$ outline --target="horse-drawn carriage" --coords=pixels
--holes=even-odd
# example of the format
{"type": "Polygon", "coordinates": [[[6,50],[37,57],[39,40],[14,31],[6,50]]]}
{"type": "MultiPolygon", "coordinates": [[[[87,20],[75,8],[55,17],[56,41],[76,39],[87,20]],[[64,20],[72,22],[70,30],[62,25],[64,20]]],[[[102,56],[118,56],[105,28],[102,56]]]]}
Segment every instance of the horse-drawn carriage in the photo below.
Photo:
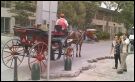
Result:
{"type": "Polygon", "coordinates": [[[95,29],[86,29],[86,31],[85,36],[89,39],[93,40],[98,41],[98,39],[96,35],[97,30],[95,29]]]}
{"type": "MultiPolygon", "coordinates": [[[[24,58],[24,57],[28,57],[28,63],[30,70],[32,66],[32,65],[37,62],[39,63],[42,72],[42,69],[45,69],[41,67],[46,67],[46,66],[48,47],[48,33],[47,31],[43,31],[39,29],[33,28],[28,28],[16,27],[15,25],[14,31],[14,35],[20,38],[18,39],[12,39],[5,43],[5,44],[2,50],[2,58],[4,65],[10,68],[14,68],[13,62],[14,62],[13,56],[17,56],[18,66],[21,64],[24,58]]],[[[65,37],[63,33],[54,31],[53,30],[52,35],[51,56],[51,60],[55,60],[60,58],[62,54],[63,55],[67,55],[65,57],[69,55],[70,55],[70,57],[72,52],[70,48],[67,48],[70,46],[63,46],[64,43],[61,41],[65,40],[65,37]],[[63,54],[67,52],[64,51],[68,51],[68,49],[71,51],[67,54],[63,54]]]]}

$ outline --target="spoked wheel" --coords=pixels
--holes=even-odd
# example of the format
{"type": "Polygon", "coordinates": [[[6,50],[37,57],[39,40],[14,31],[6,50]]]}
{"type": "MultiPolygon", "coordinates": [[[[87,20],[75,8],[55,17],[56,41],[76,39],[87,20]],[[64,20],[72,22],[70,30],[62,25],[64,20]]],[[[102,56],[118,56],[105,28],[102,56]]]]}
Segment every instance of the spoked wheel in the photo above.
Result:
{"type": "Polygon", "coordinates": [[[47,61],[47,57],[48,47],[46,43],[42,42],[38,43],[32,46],[32,49],[31,47],[29,56],[28,60],[28,64],[31,71],[32,69],[32,67],[34,63],[38,63],[40,67],[40,71],[41,73],[44,72],[47,66],[46,67],[47,61]]]}
{"type": "Polygon", "coordinates": [[[69,57],[73,60],[74,56],[74,49],[73,48],[69,46],[70,47],[68,47],[65,49],[63,57],[64,57],[64,62],[68,56],[69,57]]]}
{"type": "Polygon", "coordinates": [[[21,44],[20,40],[16,39],[12,39],[7,42],[5,44],[2,49],[2,60],[5,66],[7,66],[9,68],[14,68],[14,58],[13,60],[14,56],[17,56],[17,66],[19,66],[22,62],[24,58],[25,55],[24,48],[21,44]]]}
{"type": "Polygon", "coordinates": [[[52,43],[51,50],[51,60],[57,60],[61,58],[62,52],[62,43],[60,42],[57,43],[56,41],[53,45],[52,43]],[[56,44],[56,45],[55,46],[55,44],[56,44]]]}

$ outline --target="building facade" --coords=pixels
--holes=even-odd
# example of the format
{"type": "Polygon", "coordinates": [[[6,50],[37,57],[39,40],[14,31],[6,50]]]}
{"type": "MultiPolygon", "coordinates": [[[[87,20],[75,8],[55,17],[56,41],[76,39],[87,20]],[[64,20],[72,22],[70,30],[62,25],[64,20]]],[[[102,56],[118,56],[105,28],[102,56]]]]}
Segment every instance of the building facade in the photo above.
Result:
{"type": "Polygon", "coordinates": [[[103,8],[99,8],[99,9],[95,14],[95,15],[92,20],[92,23],[97,30],[106,32],[110,33],[110,37],[111,35],[110,39],[112,39],[115,34],[119,32],[125,33],[124,32],[127,30],[124,28],[124,24],[122,23],[118,23],[118,20],[114,20],[113,16],[112,15],[113,12],[115,15],[114,11],[107,9],[103,8]]]}
{"type": "MultiPolygon", "coordinates": [[[[13,4],[11,4],[11,1],[1,1],[1,33],[5,33],[3,34],[8,33],[13,33],[13,30],[14,26],[19,24],[20,22],[15,20],[14,16],[13,18],[13,13],[9,13],[11,12],[9,11],[12,6],[13,8],[13,4]]],[[[28,22],[23,26],[26,26],[31,27],[35,22],[35,17],[29,17],[29,20],[25,21],[28,22]]]]}
{"type": "MultiPolygon", "coordinates": [[[[111,36],[113,36],[109,38],[112,39],[115,34],[119,32],[124,32],[127,30],[124,28],[124,24],[123,23],[119,23],[115,21],[114,20],[112,14],[113,12],[114,14],[114,11],[103,8],[99,8],[99,9],[95,14],[95,15],[92,20],[92,24],[94,25],[96,29],[102,31],[100,30],[105,31],[111,34],[109,35],[111,36]]],[[[12,4],[10,4],[10,1],[1,1],[1,33],[13,33],[13,26],[19,23],[17,22],[19,21],[15,21],[14,17],[11,16],[13,15],[9,12],[8,11],[12,4]]],[[[35,13],[35,17],[29,17],[29,20],[27,25],[26,26],[30,27],[35,23],[36,15],[35,13]]],[[[49,15],[46,15],[47,17],[43,17],[45,18],[49,17],[48,16],[49,15]]],[[[55,22],[53,19],[53,24],[55,24],[55,22]]],[[[48,22],[46,21],[45,21],[46,23],[48,22]]],[[[47,14],[47,13],[49,12],[45,13],[47,14]]],[[[55,18],[56,20],[56,17],[55,18]]]]}
{"type": "Polygon", "coordinates": [[[8,1],[1,1],[1,33],[11,33],[12,31],[13,26],[15,25],[15,20],[13,16],[12,18],[12,14],[8,12],[10,11],[9,10],[11,6],[10,1],[6,2],[8,1]]]}
{"type": "MultiPolygon", "coordinates": [[[[9,11],[13,4],[12,5],[10,1],[1,1],[1,33],[13,33],[13,26],[16,25],[20,25],[20,21],[16,21],[14,17],[12,17],[12,13],[9,12],[9,11]]],[[[46,1],[42,2],[44,1],[38,1],[44,5],[41,5],[42,9],[41,12],[42,10],[41,14],[43,14],[42,19],[43,19],[42,24],[48,25],[49,23],[49,13],[50,11],[50,14],[51,26],[54,27],[57,17],[56,18],[57,10],[57,2],[59,1],[55,1],[51,2],[51,6],[49,11],[49,6],[50,1],[46,1]]],[[[32,27],[36,22],[36,14],[37,14],[35,11],[34,16],[35,17],[29,17],[28,20],[26,20],[23,26],[28,27],[32,27]]],[[[38,6],[35,1],[33,1],[33,5],[34,4],[38,6]]],[[[52,29],[53,31],[53,28],[52,29]]]]}

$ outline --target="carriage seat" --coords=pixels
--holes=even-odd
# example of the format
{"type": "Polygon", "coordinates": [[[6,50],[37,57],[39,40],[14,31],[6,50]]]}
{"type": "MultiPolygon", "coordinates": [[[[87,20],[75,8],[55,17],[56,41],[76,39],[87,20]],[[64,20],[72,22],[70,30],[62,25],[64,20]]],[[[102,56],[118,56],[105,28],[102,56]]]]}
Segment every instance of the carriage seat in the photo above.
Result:
{"type": "Polygon", "coordinates": [[[52,36],[60,37],[65,35],[62,30],[62,29],[61,25],[55,25],[54,30],[53,32],[52,30],[52,36]]]}

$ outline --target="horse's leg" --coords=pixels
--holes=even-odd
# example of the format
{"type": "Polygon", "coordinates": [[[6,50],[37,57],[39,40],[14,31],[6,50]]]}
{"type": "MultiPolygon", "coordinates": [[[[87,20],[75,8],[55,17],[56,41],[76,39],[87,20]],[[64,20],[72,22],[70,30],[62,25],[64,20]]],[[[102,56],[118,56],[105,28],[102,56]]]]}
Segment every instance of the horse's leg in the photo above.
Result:
{"type": "Polygon", "coordinates": [[[76,57],[78,57],[78,44],[76,44],[76,57]]]}
{"type": "Polygon", "coordinates": [[[79,47],[79,57],[81,57],[81,50],[82,44],[80,44],[79,47]]]}

